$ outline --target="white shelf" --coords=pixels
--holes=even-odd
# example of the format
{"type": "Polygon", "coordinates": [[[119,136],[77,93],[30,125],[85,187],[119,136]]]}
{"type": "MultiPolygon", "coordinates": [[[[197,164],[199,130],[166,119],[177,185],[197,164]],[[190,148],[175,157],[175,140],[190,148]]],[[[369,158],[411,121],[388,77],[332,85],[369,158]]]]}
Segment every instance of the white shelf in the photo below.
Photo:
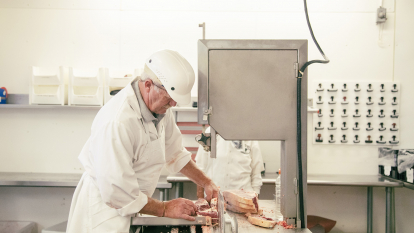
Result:
{"type": "MultiPolygon", "coordinates": [[[[0,109],[94,109],[98,110],[102,107],[100,106],[83,106],[55,105],[29,105],[28,98],[29,98],[27,94],[9,94],[8,101],[7,99],[8,104],[0,104],[0,109]]],[[[173,106],[172,111],[187,111],[196,112],[198,108],[188,107],[174,107],[173,106]]]]}

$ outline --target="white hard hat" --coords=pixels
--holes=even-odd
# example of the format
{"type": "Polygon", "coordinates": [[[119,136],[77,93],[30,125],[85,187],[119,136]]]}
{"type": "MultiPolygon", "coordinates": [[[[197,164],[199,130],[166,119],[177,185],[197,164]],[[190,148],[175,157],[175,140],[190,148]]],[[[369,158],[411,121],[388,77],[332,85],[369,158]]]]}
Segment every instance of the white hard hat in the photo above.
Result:
{"type": "MultiPolygon", "coordinates": [[[[172,99],[180,105],[185,105],[191,102],[191,90],[194,84],[195,78],[194,70],[186,59],[179,54],[178,52],[170,50],[160,50],[151,55],[146,61],[145,65],[144,72],[149,73],[148,68],[154,74],[165,88],[172,99]]],[[[153,74],[147,74],[151,76],[153,74]]]]}

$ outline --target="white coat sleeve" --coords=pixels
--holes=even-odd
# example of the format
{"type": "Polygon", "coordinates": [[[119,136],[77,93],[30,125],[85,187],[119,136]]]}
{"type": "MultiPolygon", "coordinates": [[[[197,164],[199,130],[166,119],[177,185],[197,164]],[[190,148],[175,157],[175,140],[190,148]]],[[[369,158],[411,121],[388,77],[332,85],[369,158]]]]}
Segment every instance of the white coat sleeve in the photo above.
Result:
{"type": "Polygon", "coordinates": [[[263,160],[259,144],[256,140],[252,142],[251,151],[251,159],[252,157],[251,164],[252,171],[251,176],[251,185],[253,189],[256,193],[260,194],[260,190],[262,185],[262,180],[261,173],[264,169],[263,160]]]}
{"type": "Polygon", "coordinates": [[[196,164],[199,168],[199,169],[205,173],[207,173],[208,162],[209,156],[209,152],[206,152],[202,146],[200,144],[195,158],[196,162],[196,164]]]}
{"type": "Polygon", "coordinates": [[[176,125],[174,117],[171,110],[168,111],[165,117],[165,144],[166,166],[167,170],[171,173],[176,173],[180,172],[183,167],[191,160],[191,153],[186,150],[183,145],[182,140],[182,135],[177,125],[176,125]]]}
{"type": "Polygon", "coordinates": [[[145,132],[132,132],[120,122],[109,122],[93,134],[90,139],[90,152],[92,155],[96,176],[96,182],[103,200],[105,204],[116,209],[121,216],[127,216],[139,212],[147,203],[148,199],[146,195],[140,191],[139,185],[134,172],[132,163],[134,154],[133,151],[134,140],[137,145],[146,146],[142,142],[145,132]]]}

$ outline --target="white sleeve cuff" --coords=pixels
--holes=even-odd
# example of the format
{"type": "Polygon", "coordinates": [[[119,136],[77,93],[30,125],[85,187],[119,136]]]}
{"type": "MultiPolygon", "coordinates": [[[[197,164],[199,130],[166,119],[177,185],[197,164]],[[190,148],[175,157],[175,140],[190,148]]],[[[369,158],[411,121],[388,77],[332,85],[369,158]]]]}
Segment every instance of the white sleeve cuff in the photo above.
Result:
{"type": "Polygon", "coordinates": [[[139,190],[139,194],[135,200],[131,202],[127,205],[122,208],[118,209],[117,210],[119,214],[120,215],[124,217],[127,216],[138,213],[148,202],[148,198],[147,195],[146,195],[140,191],[139,190]]]}
{"type": "Polygon", "coordinates": [[[260,194],[260,189],[262,188],[258,187],[252,187],[254,191],[258,194],[260,194]]]}

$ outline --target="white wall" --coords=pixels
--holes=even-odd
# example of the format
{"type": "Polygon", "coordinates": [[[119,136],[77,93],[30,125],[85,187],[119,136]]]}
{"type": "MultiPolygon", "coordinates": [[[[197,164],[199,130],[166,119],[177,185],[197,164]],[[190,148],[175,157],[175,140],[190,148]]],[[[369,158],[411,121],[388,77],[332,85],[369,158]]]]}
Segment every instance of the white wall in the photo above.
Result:
{"type": "MultiPolygon", "coordinates": [[[[0,0],[0,86],[6,86],[10,93],[28,94],[31,66],[97,66],[134,68],[142,66],[145,58],[158,49],[169,48],[181,52],[197,71],[197,41],[203,35],[198,23],[206,22],[206,39],[309,39],[309,60],[321,58],[311,39],[307,28],[301,0],[282,1],[278,0],[237,1],[233,0],[197,1],[186,0],[168,1],[163,0],[147,1],[119,0],[103,1],[64,0],[60,1],[44,0],[0,0]]],[[[388,19],[384,26],[381,41],[379,41],[380,28],[374,22],[379,0],[321,0],[308,2],[310,17],[316,38],[331,61],[328,65],[315,64],[309,67],[309,84],[314,80],[369,80],[400,81],[402,85],[401,100],[401,148],[414,148],[413,137],[414,124],[410,117],[414,111],[412,106],[414,83],[409,70],[413,63],[414,18],[411,13],[414,6],[411,0],[384,0],[388,19]]],[[[77,156],[89,134],[89,128],[97,110],[51,109],[0,109],[0,172],[47,172],[80,173],[82,169],[77,156]]],[[[68,217],[68,200],[74,189],[32,188],[0,188],[0,219],[36,220],[42,229],[68,217]],[[65,206],[55,204],[63,202],[65,206]]],[[[332,232],[364,232],[366,228],[366,188],[326,187],[309,187],[308,198],[308,213],[335,219],[339,222],[332,232]]],[[[308,172],[331,174],[377,174],[377,147],[313,145],[311,141],[312,129],[308,127],[308,172]]],[[[401,189],[396,191],[397,232],[410,232],[414,225],[408,218],[414,214],[411,190],[401,189]]],[[[384,190],[375,188],[374,232],[385,232],[384,190]]],[[[271,154],[278,150],[277,144],[261,143],[267,161],[272,164],[270,171],[275,171],[278,167],[277,160],[271,154]]],[[[312,114],[308,114],[309,126],[312,121],[312,114]]],[[[193,97],[197,95],[195,87],[192,92],[193,97]]],[[[191,186],[185,192],[191,194],[191,186]]]]}

